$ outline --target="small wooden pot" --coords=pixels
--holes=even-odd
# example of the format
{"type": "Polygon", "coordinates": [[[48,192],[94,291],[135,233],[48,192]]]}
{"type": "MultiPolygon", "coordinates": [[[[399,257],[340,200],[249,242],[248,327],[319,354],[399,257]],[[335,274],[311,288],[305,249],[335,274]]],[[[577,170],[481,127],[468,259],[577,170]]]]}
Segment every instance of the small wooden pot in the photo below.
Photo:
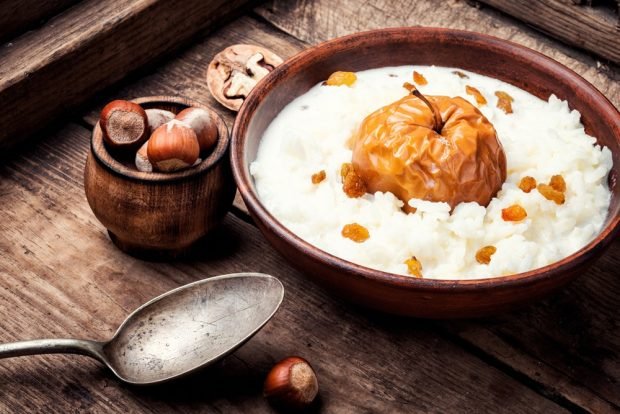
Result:
{"type": "MultiPolygon", "coordinates": [[[[226,125],[219,116],[215,116],[219,133],[217,144],[201,163],[193,167],[173,173],[139,172],[133,164],[133,156],[125,160],[112,156],[104,144],[101,129],[98,122],[92,133],[91,148],[86,161],[84,183],[87,200],[96,217],[108,230],[111,240],[123,251],[133,255],[149,258],[166,258],[175,257],[187,251],[189,247],[221,222],[232,204],[236,188],[232,175],[229,160],[229,143],[230,139],[226,125]]],[[[200,107],[212,111],[206,106],[184,98],[161,96],[139,98],[132,101],[146,109],[156,108],[168,110],[176,114],[187,107],[200,107]]]]}

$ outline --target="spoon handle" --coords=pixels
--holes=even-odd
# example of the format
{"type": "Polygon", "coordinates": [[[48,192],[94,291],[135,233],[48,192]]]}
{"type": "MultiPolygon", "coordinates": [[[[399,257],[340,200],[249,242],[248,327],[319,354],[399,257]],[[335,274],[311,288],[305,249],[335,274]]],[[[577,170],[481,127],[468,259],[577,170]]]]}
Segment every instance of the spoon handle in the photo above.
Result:
{"type": "Polygon", "coordinates": [[[4,344],[0,344],[0,359],[21,356],[43,354],[49,354],[62,353],[86,355],[102,361],[103,359],[103,343],[89,340],[69,339],[38,339],[36,340],[22,341],[4,344]]]}

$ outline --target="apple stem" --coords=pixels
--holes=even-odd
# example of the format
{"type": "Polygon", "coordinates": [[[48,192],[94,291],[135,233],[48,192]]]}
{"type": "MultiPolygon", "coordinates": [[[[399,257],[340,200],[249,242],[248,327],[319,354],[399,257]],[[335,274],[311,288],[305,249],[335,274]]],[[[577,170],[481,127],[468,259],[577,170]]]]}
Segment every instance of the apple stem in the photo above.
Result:
{"type": "Polygon", "coordinates": [[[434,125],[433,129],[437,132],[440,133],[443,127],[443,122],[440,111],[436,104],[430,101],[411,83],[406,82],[403,86],[413,95],[422,100],[429,108],[433,114],[434,120],[434,125]]]}

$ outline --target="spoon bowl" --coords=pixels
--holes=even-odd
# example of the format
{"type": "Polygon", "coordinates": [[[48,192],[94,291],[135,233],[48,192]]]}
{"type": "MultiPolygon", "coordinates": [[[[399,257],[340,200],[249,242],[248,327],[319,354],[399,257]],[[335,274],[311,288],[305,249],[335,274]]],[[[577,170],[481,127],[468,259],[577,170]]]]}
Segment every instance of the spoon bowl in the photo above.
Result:
{"type": "Polygon", "coordinates": [[[281,282],[273,276],[256,273],[241,273],[214,277],[187,284],[163,294],[142,305],[127,317],[110,341],[104,342],[73,339],[49,339],[26,341],[0,345],[0,358],[25,355],[59,353],[72,353],[90,356],[104,363],[119,379],[130,384],[143,385],[161,383],[190,373],[198,369],[214,363],[234,351],[248,340],[269,321],[281,304],[284,292],[281,282]]]}

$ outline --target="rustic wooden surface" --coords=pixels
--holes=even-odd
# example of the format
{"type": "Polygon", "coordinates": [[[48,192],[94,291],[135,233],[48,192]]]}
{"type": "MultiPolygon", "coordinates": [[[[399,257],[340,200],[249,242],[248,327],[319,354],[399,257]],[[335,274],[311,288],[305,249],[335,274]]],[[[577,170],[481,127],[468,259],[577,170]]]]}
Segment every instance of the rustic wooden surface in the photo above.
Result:
{"type": "Polygon", "coordinates": [[[91,98],[95,93],[127,76],[130,72],[151,62],[177,48],[203,30],[217,25],[228,15],[237,10],[249,0],[214,0],[207,2],[200,0],[185,1],[180,3],[158,0],[84,0],[65,12],[58,15],[41,28],[31,31],[0,47],[0,149],[5,150],[22,142],[25,137],[49,123],[57,120],[59,115],[91,98]]]}
{"type": "Polygon", "coordinates": [[[0,0],[0,41],[7,40],[35,27],[40,24],[46,19],[51,17],[74,4],[80,0],[0,0]]]}
{"type": "Polygon", "coordinates": [[[615,63],[620,65],[620,20],[610,5],[599,6],[594,8],[586,5],[577,5],[569,1],[553,0],[540,0],[524,2],[509,0],[479,0],[480,2],[496,8],[536,27],[540,30],[548,33],[569,44],[592,52],[615,63]]]}
{"type": "MultiPolygon", "coordinates": [[[[466,2],[446,1],[439,9],[433,0],[388,2],[302,0],[289,2],[271,1],[221,29],[157,68],[145,70],[139,79],[107,93],[84,116],[50,136],[39,137],[40,143],[0,168],[0,314],[3,318],[0,342],[29,338],[74,336],[101,339],[109,337],[128,312],[150,298],[166,290],[206,276],[239,271],[257,271],[273,274],[283,281],[286,291],[285,301],[276,316],[255,338],[219,365],[179,383],[153,389],[126,387],[96,363],[79,356],[41,356],[0,361],[0,412],[134,412],[272,412],[261,397],[261,382],[273,362],[294,353],[305,357],[318,369],[322,412],[616,412],[620,410],[620,264],[620,240],[616,242],[590,271],[553,297],[518,311],[482,320],[433,322],[376,315],[337,300],[304,278],[271,249],[254,226],[239,201],[219,231],[197,248],[195,256],[177,263],[151,263],[134,259],[115,249],[89,208],[83,193],[82,174],[92,126],[100,106],[112,97],[133,97],[161,94],[182,94],[220,109],[208,94],[203,71],[213,55],[228,44],[243,42],[265,45],[285,58],[311,44],[334,36],[375,27],[418,24],[475,29],[532,47],[572,68],[598,87],[616,106],[620,106],[619,69],[597,65],[594,59],[549,39],[492,10],[471,8],[466,2]]],[[[230,126],[234,113],[219,109],[230,126]]]]}

